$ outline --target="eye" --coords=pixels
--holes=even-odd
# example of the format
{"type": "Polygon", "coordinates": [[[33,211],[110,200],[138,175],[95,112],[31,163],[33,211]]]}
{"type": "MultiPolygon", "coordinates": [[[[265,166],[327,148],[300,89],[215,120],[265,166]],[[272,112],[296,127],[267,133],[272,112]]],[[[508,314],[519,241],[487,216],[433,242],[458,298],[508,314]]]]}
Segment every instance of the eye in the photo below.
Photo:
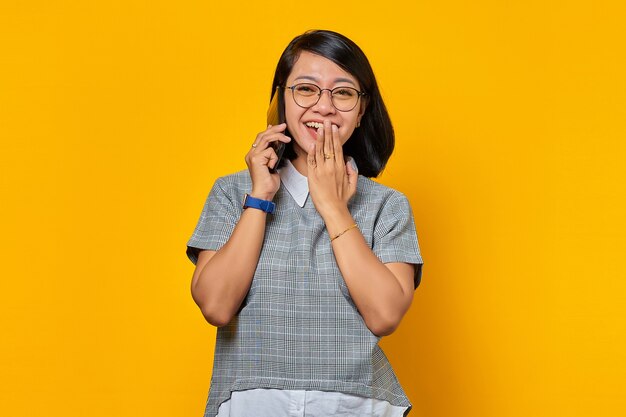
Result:
{"type": "Polygon", "coordinates": [[[335,96],[339,98],[351,98],[357,95],[357,91],[354,89],[347,87],[339,87],[333,90],[333,96],[335,96]]]}
{"type": "Polygon", "coordinates": [[[299,84],[295,86],[295,92],[296,92],[303,95],[312,95],[318,93],[318,89],[314,86],[309,84],[299,84]]]}

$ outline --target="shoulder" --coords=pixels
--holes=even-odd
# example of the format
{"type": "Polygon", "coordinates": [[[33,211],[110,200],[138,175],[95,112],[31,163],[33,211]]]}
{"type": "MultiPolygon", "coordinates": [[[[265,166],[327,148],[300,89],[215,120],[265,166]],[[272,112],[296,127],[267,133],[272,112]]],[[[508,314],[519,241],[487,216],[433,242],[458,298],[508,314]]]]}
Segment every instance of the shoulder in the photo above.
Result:
{"type": "Polygon", "coordinates": [[[212,208],[220,207],[225,205],[230,206],[238,206],[243,199],[244,193],[249,192],[251,185],[251,179],[247,170],[243,170],[235,173],[217,178],[212,185],[205,201],[205,210],[212,208]]]}
{"type": "Polygon", "coordinates": [[[251,179],[248,170],[243,170],[238,172],[217,178],[214,183],[211,194],[215,194],[217,193],[238,199],[243,196],[243,194],[249,190],[251,186],[251,179]]]}
{"type": "Polygon", "coordinates": [[[214,184],[224,189],[243,188],[243,187],[251,185],[251,179],[248,170],[243,170],[238,172],[217,178],[214,184]]]}
{"type": "Polygon", "coordinates": [[[355,198],[355,203],[360,204],[365,204],[373,208],[372,206],[376,205],[381,207],[391,205],[408,205],[408,199],[404,194],[397,190],[379,183],[369,178],[360,175],[358,179],[357,192],[355,198]]]}
{"type": "Polygon", "coordinates": [[[370,178],[360,175],[359,174],[358,181],[358,185],[357,189],[361,189],[363,191],[376,193],[378,194],[391,195],[394,194],[401,195],[403,194],[399,191],[375,181],[370,178]]]}

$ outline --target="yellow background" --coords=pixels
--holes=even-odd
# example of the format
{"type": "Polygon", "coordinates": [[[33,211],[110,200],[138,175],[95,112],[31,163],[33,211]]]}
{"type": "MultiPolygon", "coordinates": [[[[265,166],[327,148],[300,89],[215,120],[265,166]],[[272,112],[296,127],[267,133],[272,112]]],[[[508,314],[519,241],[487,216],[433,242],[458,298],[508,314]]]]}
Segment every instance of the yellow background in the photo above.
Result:
{"type": "Polygon", "coordinates": [[[371,59],[397,131],[397,149],[380,181],[404,192],[411,199],[425,262],[423,283],[400,329],[382,342],[414,406],[414,417],[614,416],[626,409],[625,236],[626,63],[623,1],[440,1],[384,2],[344,1],[339,3],[168,1],[1,1],[0,6],[0,257],[0,416],[201,416],[210,378],[214,332],[193,303],[189,289],[192,267],[183,252],[215,177],[245,168],[243,156],[263,126],[275,63],[289,40],[309,28],[338,30],[357,42],[371,59]]]}

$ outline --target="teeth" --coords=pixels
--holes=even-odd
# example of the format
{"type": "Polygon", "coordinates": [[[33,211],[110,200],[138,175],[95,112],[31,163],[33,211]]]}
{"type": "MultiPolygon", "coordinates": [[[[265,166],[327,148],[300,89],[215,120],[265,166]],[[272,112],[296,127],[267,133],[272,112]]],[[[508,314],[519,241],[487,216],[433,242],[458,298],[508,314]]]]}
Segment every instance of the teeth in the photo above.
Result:
{"type": "Polygon", "coordinates": [[[311,127],[317,129],[323,128],[323,124],[318,122],[309,122],[305,123],[306,126],[311,127]]]}

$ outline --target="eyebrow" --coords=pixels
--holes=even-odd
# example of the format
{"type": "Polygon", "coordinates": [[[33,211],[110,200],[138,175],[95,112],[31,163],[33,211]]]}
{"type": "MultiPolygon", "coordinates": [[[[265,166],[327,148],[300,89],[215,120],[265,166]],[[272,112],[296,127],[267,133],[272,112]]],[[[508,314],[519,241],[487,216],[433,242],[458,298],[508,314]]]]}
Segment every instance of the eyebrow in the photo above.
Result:
{"type": "MultiPolygon", "coordinates": [[[[319,82],[318,78],[311,76],[306,75],[302,75],[302,76],[297,77],[294,81],[302,79],[318,82],[319,82]]],[[[335,79],[334,78],[334,83],[342,82],[346,82],[351,84],[356,87],[356,84],[351,80],[347,78],[340,77],[335,79]]]]}

